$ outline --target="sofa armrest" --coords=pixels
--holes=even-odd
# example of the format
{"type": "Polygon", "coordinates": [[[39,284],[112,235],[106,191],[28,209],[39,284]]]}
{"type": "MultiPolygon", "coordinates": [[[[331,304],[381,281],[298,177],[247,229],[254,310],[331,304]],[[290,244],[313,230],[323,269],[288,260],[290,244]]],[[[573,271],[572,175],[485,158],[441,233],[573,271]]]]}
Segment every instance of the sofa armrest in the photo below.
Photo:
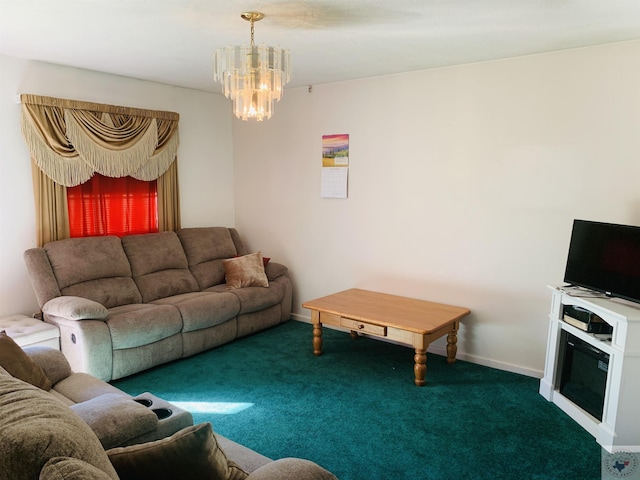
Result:
{"type": "Polygon", "coordinates": [[[93,320],[87,319],[79,321],[53,315],[45,314],[44,321],[56,325],[60,331],[60,342],[61,350],[69,363],[73,372],[85,372],[105,381],[111,380],[113,372],[113,350],[110,330],[107,322],[103,320],[93,320]]]}
{"type": "Polygon", "coordinates": [[[73,405],[69,407],[82,418],[91,428],[97,436],[105,449],[113,448],[122,444],[128,440],[150,431],[157,427],[158,418],[152,410],[138,403],[128,396],[115,393],[101,395],[90,400],[73,405]]]}
{"type": "Polygon", "coordinates": [[[72,371],[68,361],[61,351],[49,347],[35,346],[27,347],[22,348],[25,352],[43,371],[53,385],[70,376],[72,371]]]}
{"type": "Polygon", "coordinates": [[[248,475],[245,480],[338,480],[333,474],[311,461],[298,458],[285,458],[276,460],[261,467],[248,475]]]}
{"type": "Polygon", "coordinates": [[[105,320],[108,316],[108,310],[101,304],[85,298],[73,296],[60,296],[50,300],[43,305],[43,313],[48,315],[65,318],[72,320],[83,320],[87,319],[98,320],[105,320]]]}
{"type": "Polygon", "coordinates": [[[265,268],[265,273],[269,281],[274,280],[279,277],[287,274],[288,269],[285,265],[275,262],[270,261],[265,268]]]}
{"type": "Polygon", "coordinates": [[[106,394],[116,394],[130,398],[132,397],[114,386],[91,375],[81,372],[75,372],[70,375],[53,386],[52,390],[69,400],[68,404],[75,404],[85,402],[106,394]]]}

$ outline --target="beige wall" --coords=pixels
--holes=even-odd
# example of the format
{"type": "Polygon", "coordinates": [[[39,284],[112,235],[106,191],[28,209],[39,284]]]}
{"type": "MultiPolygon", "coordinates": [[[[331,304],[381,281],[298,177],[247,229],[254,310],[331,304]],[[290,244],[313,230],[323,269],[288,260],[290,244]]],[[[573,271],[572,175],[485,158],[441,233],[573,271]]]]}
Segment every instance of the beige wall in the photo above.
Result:
{"type": "MultiPolygon", "coordinates": [[[[459,358],[538,376],[543,369],[550,294],[545,285],[562,283],[572,219],[579,218],[640,225],[640,42],[625,43],[355,81],[287,90],[272,119],[262,124],[233,123],[236,226],[250,241],[248,246],[290,266],[294,283],[294,312],[299,319],[309,319],[309,312],[301,308],[301,302],[353,286],[469,307],[474,312],[463,323],[459,337],[459,358]],[[321,138],[322,134],[350,133],[349,199],[320,199],[321,138]]],[[[435,351],[441,351],[444,341],[438,341],[435,351]]]]}
{"type": "Polygon", "coordinates": [[[37,62],[31,62],[0,56],[0,168],[2,183],[0,190],[0,315],[19,313],[30,314],[37,311],[37,305],[22,257],[23,250],[35,245],[34,210],[29,156],[20,133],[19,122],[20,105],[16,101],[16,94],[27,93],[143,108],[174,111],[180,114],[179,174],[181,185],[182,222],[184,226],[233,225],[234,220],[232,176],[233,172],[230,107],[222,96],[181,88],[37,62]]]}

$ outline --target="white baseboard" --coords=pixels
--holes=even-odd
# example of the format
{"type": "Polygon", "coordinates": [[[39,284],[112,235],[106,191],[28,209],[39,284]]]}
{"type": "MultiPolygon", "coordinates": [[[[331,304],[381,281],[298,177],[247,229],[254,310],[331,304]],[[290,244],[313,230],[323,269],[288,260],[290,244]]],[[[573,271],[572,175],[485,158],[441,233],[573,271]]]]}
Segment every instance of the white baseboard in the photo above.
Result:
{"type": "MultiPolygon", "coordinates": [[[[528,368],[504,362],[493,360],[475,355],[467,354],[459,348],[456,355],[457,359],[484,366],[536,378],[543,378],[543,371],[528,368]]],[[[446,356],[446,347],[430,345],[427,351],[437,355],[446,356]]],[[[311,324],[311,317],[293,313],[291,317],[295,320],[304,323],[311,324]]],[[[343,331],[347,332],[348,330],[327,325],[323,325],[323,328],[331,328],[335,330],[343,331]]],[[[377,339],[391,343],[397,343],[380,338],[377,339]]]]}

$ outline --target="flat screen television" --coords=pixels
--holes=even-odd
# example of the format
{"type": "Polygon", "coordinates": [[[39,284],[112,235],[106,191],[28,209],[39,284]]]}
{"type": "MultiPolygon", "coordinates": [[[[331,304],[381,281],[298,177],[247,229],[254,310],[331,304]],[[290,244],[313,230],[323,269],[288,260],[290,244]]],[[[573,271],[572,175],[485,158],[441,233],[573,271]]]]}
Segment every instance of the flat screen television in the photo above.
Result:
{"type": "Polygon", "coordinates": [[[575,219],[573,225],[564,279],[565,283],[604,293],[610,296],[617,297],[640,303],[640,227],[582,220],[575,219]]]}

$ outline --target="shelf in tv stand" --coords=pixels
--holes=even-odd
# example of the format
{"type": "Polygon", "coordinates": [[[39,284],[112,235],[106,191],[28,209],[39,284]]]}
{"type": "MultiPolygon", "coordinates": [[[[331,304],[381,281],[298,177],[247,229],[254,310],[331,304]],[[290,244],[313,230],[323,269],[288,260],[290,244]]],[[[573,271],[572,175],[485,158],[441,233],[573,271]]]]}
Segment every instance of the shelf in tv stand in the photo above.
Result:
{"type": "Polygon", "coordinates": [[[562,320],[560,323],[561,328],[566,331],[595,347],[610,355],[613,354],[614,349],[611,344],[613,332],[610,334],[597,334],[586,332],[562,320]]]}
{"type": "Polygon", "coordinates": [[[640,384],[637,380],[640,376],[640,305],[608,298],[588,298],[570,295],[558,287],[549,287],[552,291],[551,312],[549,316],[549,331],[544,376],[540,382],[540,395],[555,404],[593,436],[599,444],[609,452],[620,450],[640,452],[640,405],[637,401],[640,396],[640,384]],[[606,386],[602,421],[598,420],[565,397],[559,392],[560,378],[560,366],[563,346],[562,339],[562,331],[568,332],[610,355],[610,359],[606,386]],[[563,321],[563,305],[577,305],[594,313],[612,326],[611,342],[601,339],[602,335],[588,333],[563,321]]]}

